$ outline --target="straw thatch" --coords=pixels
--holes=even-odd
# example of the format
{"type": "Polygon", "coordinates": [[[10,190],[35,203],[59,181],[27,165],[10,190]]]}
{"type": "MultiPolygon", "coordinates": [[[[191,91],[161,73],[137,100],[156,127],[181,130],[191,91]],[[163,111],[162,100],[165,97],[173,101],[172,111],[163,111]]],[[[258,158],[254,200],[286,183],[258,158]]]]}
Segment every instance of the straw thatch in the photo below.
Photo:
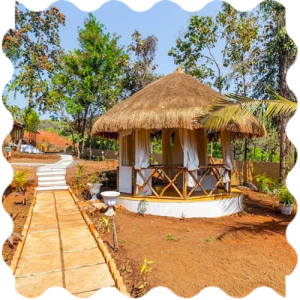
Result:
{"type": "MultiPolygon", "coordinates": [[[[162,129],[173,128],[194,129],[201,128],[204,126],[195,120],[202,115],[208,112],[209,107],[218,99],[223,96],[208,86],[201,83],[193,77],[182,72],[180,66],[175,72],[161,78],[150,84],[127,99],[121,102],[116,105],[97,120],[93,127],[92,134],[104,137],[117,137],[118,132],[125,130],[140,129],[162,129]]],[[[266,133],[264,127],[255,117],[250,124],[236,124],[229,129],[238,134],[245,134],[251,136],[262,136],[266,133]]]]}

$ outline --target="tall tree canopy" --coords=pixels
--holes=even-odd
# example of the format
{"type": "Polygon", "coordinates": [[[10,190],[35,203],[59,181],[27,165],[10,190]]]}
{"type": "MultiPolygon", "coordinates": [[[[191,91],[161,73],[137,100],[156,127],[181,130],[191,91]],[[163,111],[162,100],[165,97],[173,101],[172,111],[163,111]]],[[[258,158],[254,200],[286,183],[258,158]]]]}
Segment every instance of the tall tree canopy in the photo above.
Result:
{"type": "MultiPolygon", "coordinates": [[[[209,84],[214,87],[221,93],[224,88],[228,89],[228,79],[223,69],[229,65],[225,59],[227,48],[227,41],[220,51],[222,55],[222,59],[218,60],[215,54],[217,42],[222,38],[223,34],[219,18],[207,17],[200,17],[196,15],[191,17],[187,31],[181,36],[176,39],[176,47],[172,47],[168,54],[174,58],[174,63],[178,65],[182,65],[186,73],[187,73],[209,84]]],[[[219,49],[223,46],[219,45],[219,49]]]]}
{"type": "MultiPolygon", "coordinates": [[[[47,79],[52,76],[58,66],[57,61],[62,52],[60,45],[59,30],[59,26],[65,24],[65,17],[56,7],[52,7],[48,10],[40,12],[34,12],[22,7],[16,1],[15,14],[15,29],[11,29],[4,37],[2,47],[4,52],[7,56],[13,62],[15,70],[12,81],[7,86],[4,93],[4,102],[9,110],[14,110],[15,106],[8,104],[8,97],[11,91],[16,96],[18,92],[23,95],[28,100],[28,108],[23,110],[24,116],[23,115],[25,130],[27,125],[27,117],[29,118],[31,114],[32,108],[44,109],[47,104],[45,95],[48,87],[47,79]]],[[[18,147],[19,151],[23,138],[24,131],[22,131],[18,147]]]]}
{"type": "Polygon", "coordinates": [[[157,66],[154,62],[157,49],[157,39],[154,35],[150,35],[143,39],[139,31],[135,30],[131,37],[132,37],[132,42],[127,48],[131,58],[125,70],[125,74],[123,83],[124,91],[124,97],[126,98],[130,96],[134,93],[140,90],[153,81],[159,77],[153,72],[156,70],[157,66]]]}
{"type": "Polygon", "coordinates": [[[50,95],[51,98],[57,100],[57,109],[56,113],[61,114],[61,107],[64,107],[65,113],[64,117],[71,117],[72,125],[78,134],[79,154],[82,153],[85,134],[88,128],[88,138],[91,139],[91,131],[94,117],[103,114],[106,110],[110,108],[120,99],[122,90],[122,78],[128,58],[123,47],[118,44],[119,37],[114,34],[106,33],[104,25],[97,21],[94,15],[90,14],[85,20],[83,28],[79,29],[79,48],[64,55],[61,61],[61,72],[53,79],[52,84],[53,89],[50,95]]]}
{"type": "MultiPolygon", "coordinates": [[[[268,0],[260,4],[260,6],[266,25],[260,60],[260,64],[257,69],[257,78],[260,82],[255,90],[255,95],[258,97],[268,97],[268,92],[265,86],[270,86],[274,90],[282,97],[291,100],[295,100],[294,96],[288,87],[286,79],[288,68],[294,63],[297,53],[297,48],[295,44],[288,35],[286,27],[286,11],[284,6],[277,2],[272,0],[268,0]]],[[[280,176],[281,180],[285,180],[286,176],[286,168],[287,146],[288,142],[285,129],[291,114],[281,114],[278,119],[279,123],[280,143],[280,176]]]]}

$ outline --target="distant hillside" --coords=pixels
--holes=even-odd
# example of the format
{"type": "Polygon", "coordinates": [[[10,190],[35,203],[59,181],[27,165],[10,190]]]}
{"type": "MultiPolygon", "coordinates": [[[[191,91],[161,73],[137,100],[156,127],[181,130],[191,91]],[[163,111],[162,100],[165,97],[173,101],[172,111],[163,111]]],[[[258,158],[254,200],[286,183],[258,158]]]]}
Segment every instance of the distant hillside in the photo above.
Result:
{"type": "Polygon", "coordinates": [[[54,121],[50,119],[46,119],[48,120],[40,120],[39,126],[38,126],[40,130],[46,131],[59,133],[60,129],[60,123],[62,123],[58,121],[54,121]]]}

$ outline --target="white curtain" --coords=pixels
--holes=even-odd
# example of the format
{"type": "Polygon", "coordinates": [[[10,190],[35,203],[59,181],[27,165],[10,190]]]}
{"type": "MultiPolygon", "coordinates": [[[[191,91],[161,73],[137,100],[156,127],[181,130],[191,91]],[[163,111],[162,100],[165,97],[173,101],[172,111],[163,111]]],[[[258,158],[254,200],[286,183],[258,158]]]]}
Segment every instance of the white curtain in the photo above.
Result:
{"type": "MultiPolygon", "coordinates": [[[[142,168],[147,168],[149,165],[149,130],[141,129],[139,130],[135,130],[135,168],[141,170],[142,175],[145,177],[146,173],[144,169],[143,171],[142,168]]],[[[137,185],[141,186],[144,184],[144,180],[142,178],[139,174],[137,174],[136,183],[137,185]]]]}
{"type": "MultiPolygon", "coordinates": [[[[187,168],[189,171],[193,171],[193,174],[196,179],[197,177],[197,170],[199,165],[199,161],[197,147],[197,143],[196,139],[195,130],[191,130],[183,129],[185,130],[180,130],[180,134],[179,135],[182,141],[184,151],[184,162],[183,166],[187,168]]],[[[188,174],[187,179],[187,186],[192,187],[194,187],[196,183],[195,181],[190,174],[188,174]]]]}
{"type": "Polygon", "coordinates": [[[132,132],[128,130],[129,131],[123,131],[119,133],[119,150],[120,166],[131,166],[132,160],[132,136],[131,134],[132,132]]]}
{"type": "MultiPolygon", "coordinates": [[[[220,135],[221,139],[221,145],[223,158],[223,162],[226,166],[227,169],[232,170],[234,166],[233,152],[232,152],[230,140],[230,132],[228,131],[222,131],[220,135]]],[[[230,182],[230,178],[229,173],[226,169],[223,169],[221,175],[223,175],[225,171],[226,173],[223,178],[223,182],[226,183],[230,182]]]]}
{"type": "MultiPolygon", "coordinates": [[[[172,154],[170,142],[170,136],[172,132],[172,130],[168,129],[163,129],[162,132],[162,153],[163,163],[163,167],[168,167],[172,166],[172,154]]],[[[166,169],[165,171],[168,176],[170,177],[172,172],[171,171],[171,170],[166,169]]]]}
{"type": "Polygon", "coordinates": [[[196,137],[198,154],[199,160],[201,164],[201,165],[206,166],[208,165],[207,146],[207,137],[206,133],[204,129],[197,129],[196,132],[196,137]]]}
{"type": "Polygon", "coordinates": [[[172,154],[172,162],[174,166],[183,166],[183,144],[181,144],[181,140],[179,136],[179,130],[175,130],[174,139],[173,149],[172,154]]]}

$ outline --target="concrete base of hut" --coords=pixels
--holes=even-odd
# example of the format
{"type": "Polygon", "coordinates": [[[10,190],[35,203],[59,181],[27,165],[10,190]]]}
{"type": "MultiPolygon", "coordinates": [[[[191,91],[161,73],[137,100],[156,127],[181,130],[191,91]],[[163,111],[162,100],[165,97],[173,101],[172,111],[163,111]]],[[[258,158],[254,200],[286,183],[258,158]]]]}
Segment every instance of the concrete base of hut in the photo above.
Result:
{"type": "Polygon", "coordinates": [[[121,194],[117,201],[117,205],[122,205],[129,211],[136,213],[142,213],[151,215],[172,217],[179,218],[213,218],[225,216],[240,212],[242,209],[242,203],[243,199],[242,195],[239,191],[235,190],[227,196],[218,196],[211,198],[202,198],[186,200],[175,200],[152,198],[135,198],[130,195],[125,194],[121,194]]]}

